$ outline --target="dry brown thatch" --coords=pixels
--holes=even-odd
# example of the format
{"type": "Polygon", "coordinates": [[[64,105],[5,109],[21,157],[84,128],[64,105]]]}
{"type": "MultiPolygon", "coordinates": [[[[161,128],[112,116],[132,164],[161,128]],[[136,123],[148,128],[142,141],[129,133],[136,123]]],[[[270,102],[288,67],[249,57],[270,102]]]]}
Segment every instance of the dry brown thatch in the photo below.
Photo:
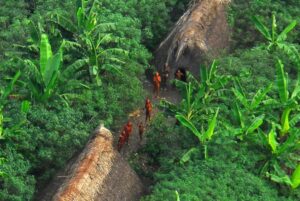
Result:
{"type": "Polygon", "coordinates": [[[99,127],[95,132],[94,138],[90,140],[88,144],[76,160],[65,173],[66,177],[54,194],[46,196],[40,200],[67,201],[94,201],[98,200],[105,201],[121,201],[126,200],[131,201],[138,200],[141,196],[143,192],[143,185],[138,177],[128,164],[114,148],[113,145],[113,137],[109,130],[108,130],[103,127],[99,127]]]}
{"type": "Polygon", "coordinates": [[[226,14],[226,6],[229,4],[230,0],[193,0],[189,8],[178,21],[173,29],[164,41],[160,45],[156,53],[155,64],[158,69],[162,70],[163,65],[167,63],[172,67],[172,71],[180,67],[183,68],[187,68],[196,74],[199,69],[199,65],[206,59],[214,57],[227,47],[229,37],[226,14]]]}

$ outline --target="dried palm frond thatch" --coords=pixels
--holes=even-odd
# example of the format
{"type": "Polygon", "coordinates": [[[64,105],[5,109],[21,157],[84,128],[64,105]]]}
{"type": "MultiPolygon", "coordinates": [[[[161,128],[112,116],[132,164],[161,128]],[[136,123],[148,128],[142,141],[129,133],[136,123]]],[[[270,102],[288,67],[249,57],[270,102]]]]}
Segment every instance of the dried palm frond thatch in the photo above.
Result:
{"type": "Polygon", "coordinates": [[[173,70],[180,67],[183,68],[187,68],[193,72],[198,72],[199,64],[203,63],[203,60],[216,56],[226,48],[228,44],[229,34],[227,23],[226,11],[226,7],[230,2],[230,0],[192,0],[188,9],[178,21],[175,25],[173,29],[163,42],[160,45],[156,52],[155,64],[158,69],[161,69],[166,62],[171,66],[173,70]]]}

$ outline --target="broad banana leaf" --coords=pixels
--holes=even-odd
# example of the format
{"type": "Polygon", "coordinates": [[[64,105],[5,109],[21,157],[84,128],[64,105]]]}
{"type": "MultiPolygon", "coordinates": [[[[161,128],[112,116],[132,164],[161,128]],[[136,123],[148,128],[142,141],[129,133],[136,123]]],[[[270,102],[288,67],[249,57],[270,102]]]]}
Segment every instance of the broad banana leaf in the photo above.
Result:
{"type": "Polygon", "coordinates": [[[212,137],[214,133],[214,130],[216,126],[217,122],[217,118],[219,111],[219,110],[218,108],[213,118],[209,123],[209,125],[208,129],[204,134],[202,138],[203,143],[206,140],[210,140],[212,137]]]}
{"type": "Polygon", "coordinates": [[[251,110],[253,110],[257,108],[266,96],[269,91],[271,90],[272,86],[272,85],[271,83],[268,87],[263,90],[261,89],[259,89],[253,98],[251,103],[250,106],[251,110]]]}
{"type": "Polygon", "coordinates": [[[246,134],[251,133],[252,133],[262,125],[264,119],[264,115],[260,115],[262,116],[259,116],[254,119],[251,124],[246,131],[246,134]]]}
{"type": "Polygon", "coordinates": [[[182,165],[189,161],[191,157],[192,154],[198,151],[198,149],[194,147],[192,148],[183,155],[180,160],[180,164],[182,164],[182,165]]]}
{"type": "Polygon", "coordinates": [[[180,197],[178,191],[177,190],[175,191],[176,197],[176,201],[180,201],[180,197]]]}
{"type": "Polygon", "coordinates": [[[28,101],[22,101],[21,108],[21,112],[26,114],[26,112],[27,114],[30,109],[30,104],[32,104],[28,101]]]}
{"type": "Polygon", "coordinates": [[[73,63],[67,67],[65,69],[62,73],[63,76],[67,77],[74,74],[88,64],[88,59],[79,59],[77,60],[73,63]]]}
{"type": "Polygon", "coordinates": [[[252,20],[254,24],[257,29],[267,40],[271,41],[272,39],[272,37],[269,30],[258,18],[254,16],[253,18],[252,16],[252,20]]]}
{"type": "Polygon", "coordinates": [[[295,149],[298,145],[296,142],[297,142],[297,133],[293,132],[292,132],[288,135],[288,139],[282,144],[277,148],[277,154],[280,155],[284,153],[288,152],[295,149]]]}
{"type": "Polygon", "coordinates": [[[238,78],[234,78],[234,88],[240,92],[245,98],[246,96],[244,90],[238,78]]]}
{"type": "Polygon", "coordinates": [[[209,82],[213,79],[216,72],[217,66],[218,65],[216,61],[217,60],[213,60],[213,61],[209,70],[209,74],[208,79],[209,82]]]}
{"type": "Polygon", "coordinates": [[[274,181],[278,183],[287,184],[285,185],[291,186],[292,184],[291,180],[287,174],[283,171],[277,162],[274,165],[274,169],[276,174],[269,174],[270,177],[272,181],[274,181]]]}
{"type": "Polygon", "coordinates": [[[46,67],[42,73],[44,83],[47,88],[53,78],[55,78],[56,79],[54,75],[56,75],[59,71],[59,70],[61,63],[62,58],[61,51],[60,51],[54,55],[55,56],[49,58],[46,64],[46,67]]]}
{"type": "Polygon", "coordinates": [[[290,125],[292,126],[295,126],[299,121],[300,123],[300,114],[295,115],[290,121],[290,125]]]}
{"type": "Polygon", "coordinates": [[[77,29],[76,25],[72,22],[73,21],[61,15],[56,15],[54,20],[53,18],[51,22],[55,24],[60,27],[61,27],[69,32],[74,34],[75,33],[79,30],[77,29]]]}
{"type": "Polygon", "coordinates": [[[300,163],[296,168],[292,175],[291,180],[292,184],[292,188],[295,189],[300,185],[300,163]]]}
{"type": "Polygon", "coordinates": [[[276,140],[276,134],[274,128],[275,127],[273,127],[268,135],[268,143],[270,146],[272,150],[272,154],[273,153],[275,154],[277,151],[278,142],[276,140]]]}
{"type": "Polygon", "coordinates": [[[282,62],[278,58],[278,61],[276,67],[276,75],[277,73],[276,79],[278,90],[281,102],[283,103],[287,102],[288,98],[288,91],[287,80],[286,75],[284,71],[284,66],[282,62]]]}
{"type": "Polygon", "coordinates": [[[294,20],[278,35],[277,39],[277,43],[278,41],[279,43],[285,41],[287,37],[287,34],[294,29],[297,24],[297,22],[298,21],[294,20]]]}
{"type": "Polygon", "coordinates": [[[235,112],[237,121],[239,122],[242,129],[246,126],[245,125],[244,117],[238,104],[239,103],[235,103],[235,112]]]}
{"type": "Polygon", "coordinates": [[[233,88],[232,89],[232,90],[237,99],[241,102],[244,107],[248,109],[250,108],[247,98],[241,93],[237,89],[233,88]]]}
{"type": "MultiPolygon", "coordinates": [[[[295,87],[292,93],[291,98],[292,99],[296,98],[299,94],[300,90],[299,80],[300,82],[299,77],[296,83],[295,87]]],[[[299,73],[298,77],[300,75],[299,73]]]]}
{"type": "Polygon", "coordinates": [[[276,18],[274,14],[272,16],[272,32],[271,30],[272,34],[271,32],[272,36],[272,44],[270,45],[273,45],[276,39],[277,29],[277,27],[276,18]]]}
{"type": "Polygon", "coordinates": [[[76,14],[77,19],[78,27],[80,27],[80,29],[85,29],[85,25],[86,17],[84,12],[84,8],[83,7],[79,7],[76,14]]]}
{"type": "Polygon", "coordinates": [[[286,108],[283,113],[281,119],[281,128],[282,126],[281,133],[280,132],[281,136],[283,136],[289,132],[290,127],[289,120],[289,116],[292,109],[290,108],[286,108]]]}
{"type": "Polygon", "coordinates": [[[201,143],[203,142],[202,140],[202,136],[200,132],[198,130],[193,123],[184,116],[180,114],[178,114],[175,116],[182,125],[186,127],[197,137],[198,137],[198,138],[201,143]]]}
{"type": "Polygon", "coordinates": [[[51,46],[49,42],[48,37],[46,34],[42,34],[41,36],[40,51],[40,71],[42,75],[42,76],[45,80],[45,76],[48,60],[52,57],[52,53],[51,46]]]}

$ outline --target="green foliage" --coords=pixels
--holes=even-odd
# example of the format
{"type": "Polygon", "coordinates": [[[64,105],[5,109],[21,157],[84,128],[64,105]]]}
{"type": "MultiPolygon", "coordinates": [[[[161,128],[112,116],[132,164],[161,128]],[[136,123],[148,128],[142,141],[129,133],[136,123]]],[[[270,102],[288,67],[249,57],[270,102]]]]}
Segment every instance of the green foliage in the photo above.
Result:
{"type": "MultiPolygon", "coordinates": [[[[296,0],[280,1],[282,0],[252,0],[248,1],[240,0],[234,0],[231,4],[229,10],[229,24],[233,27],[232,36],[233,49],[240,48],[249,48],[261,43],[263,39],[262,35],[258,35],[253,24],[252,20],[253,16],[263,16],[265,19],[261,20],[263,24],[272,24],[272,14],[276,15],[278,19],[277,26],[277,30],[284,30],[284,28],[294,20],[298,22],[300,21],[299,14],[298,16],[300,3],[296,0]]],[[[295,27],[297,28],[291,32],[287,42],[299,43],[299,27],[295,27]]],[[[268,35],[265,30],[265,35],[268,35]]],[[[270,34],[270,35],[272,39],[272,34],[270,34]]],[[[280,38],[283,39],[284,37],[280,38]]]]}
{"type": "Polygon", "coordinates": [[[1,200],[10,201],[16,201],[31,200],[33,197],[35,186],[35,180],[33,176],[29,172],[31,167],[29,162],[25,159],[24,159],[22,155],[14,150],[9,148],[1,148],[0,152],[0,156],[5,156],[4,164],[0,164],[0,173],[2,170],[5,174],[0,179],[0,196],[1,200]]]}
{"type": "MultiPolygon", "coordinates": [[[[16,135],[9,135],[6,142],[6,146],[21,153],[26,157],[30,164],[30,170],[40,182],[44,182],[51,178],[56,169],[61,168],[70,157],[79,149],[83,147],[89,135],[89,127],[84,123],[84,116],[80,111],[70,108],[62,107],[57,105],[49,105],[51,109],[47,109],[41,105],[33,105],[27,116],[28,120],[25,125],[23,124],[16,135]]],[[[18,109],[15,105],[11,105],[10,110],[8,115],[17,120],[21,116],[16,112],[18,109]]]]}
{"type": "MultiPolygon", "coordinates": [[[[212,137],[214,133],[214,130],[216,126],[217,120],[216,120],[218,115],[219,109],[218,109],[212,119],[210,120],[208,128],[205,132],[201,133],[195,126],[191,121],[184,116],[180,114],[177,114],[176,117],[182,125],[189,129],[198,139],[201,145],[202,144],[204,147],[204,157],[206,160],[208,156],[207,151],[207,146],[206,142],[211,140],[212,137]]],[[[190,154],[192,149],[187,152],[190,154]]]]}
{"type": "Polygon", "coordinates": [[[221,161],[208,160],[207,162],[196,161],[184,168],[180,167],[174,167],[174,170],[167,174],[160,174],[156,177],[160,179],[158,184],[154,187],[152,195],[148,196],[142,200],[148,201],[161,200],[176,200],[175,196],[171,193],[176,189],[180,194],[182,200],[225,200],[271,200],[273,201],[282,199],[276,194],[276,190],[263,180],[235,164],[228,164],[221,161]]]}
{"type": "Polygon", "coordinates": [[[254,24],[256,27],[269,43],[268,48],[269,50],[273,48],[279,47],[279,48],[285,45],[285,40],[287,39],[287,34],[294,29],[298,21],[294,20],[286,27],[284,29],[281,33],[277,33],[277,27],[276,18],[274,14],[272,16],[272,25],[270,29],[267,28],[257,17],[253,17],[252,20],[254,23],[254,24]]]}
{"type": "Polygon", "coordinates": [[[46,34],[41,35],[40,48],[40,62],[38,67],[30,60],[25,61],[27,68],[30,73],[28,82],[28,86],[34,98],[39,101],[46,101],[54,95],[57,89],[59,78],[59,74],[61,66],[62,56],[62,50],[60,49],[57,53],[53,55],[51,46],[48,39],[46,34]]]}
{"type": "Polygon", "coordinates": [[[144,0],[140,1],[136,0],[127,0],[129,1],[117,0],[113,1],[107,0],[101,0],[102,7],[109,9],[110,13],[119,13],[124,16],[128,15],[132,17],[135,21],[138,20],[141,27],[140,28],[142,32],[142,41],[146,46],[152,50],[154,50],[156,47],[166,35],[170,28],[176,21],[186,9],[190,0],[166,0],[162,1],[158,0],[144,0]]]}
{"type": "MultiPolygon", "coordinates": [[[[155,175],[156,184],[152,188],[152,194],[144,197],[142,200],[176,200],[176,196],[173,192],[176,190],[180,195],[180,200],[268,200],[272,201],[279,200],[295,200],[299,199],[299,195],[295,192],[285,196],[279,195],[275,186],[256,175],[252,170],[255,169],[255,164],[259,159],[261,155],[258,147],[242,144],[231,143],[227,139],[221,138],[219,143],[212,147],[213,156],[207,160],[199,160],[197,156],[192,157],[192,160],[184,166],[182,166],[177,163],[172,163],[172,169],[164,168],[160,168],[158,172],[155,175]]],[[[171,146],[170,150],[176,148],[171,146]]]]}
{"type": "Polygon", "coordinates": [[[22,72],[18,71],[7,86],[5,87],[1,86],[0,89],[0,110],[1,112],[4,106],[7,102],[7,99],[9,95],[10,95],[13,90],[14,86],[16,83],[21,74],[21,73],[22,72]]]}
{"type": "Polygon", "coordinates": [[[271,180],[275,182],[284,184],[289,186],[293,189],[296,189],[300,184],[300,165],[298,165],[292,174],[292,176],[290,177],[280,168],[278,164],[275,164],[274,167],[276,174],[268,174],[269,177],[270,175],[271,180]]]}
{"type": "Polygon", "coordinates": [[[102,121],[113,129],[127,118],[127,113],[143,103],[144,93],[140,79],[151,57],[150,53],[142,43],[154,47],[164,35],[170,27],[173,7],[176,3],[175,9],[183,11],[182,2],[172,0],[164,2],[152,1],[82,1],[79,6],[73,1],[64,2],[56,0],[14,1],[0,2],[0,9],[4,15],[0,17],[0,71],[4,76],[5,80],[1,80],[1,86],[5,86],[14,75],[19,78],[15,86],[15,92],[2,111],[4,117],[1,123],[5,129],[5,138],[1,142],[0,157],[5,159],[0,171],[10,176],[1,178],[0,187],[0,197],[6,200],[32,200],[33,192],[37,191],[45,185],[58,169],[62,168],[65,164],[76,152],[82,148],[89,137],[90,131],[102,121]],[[25,94],[32,94],[33,102],[22,102],[25,94]],[[101,76],[101,82],[97,82],[95,74],[101,76]],[[24,68],[24,59],[28,65],[24,68]],[[94,83],[101,83],[101,88],[94,83]],[[22,76],[16,74],[20,70],[22,76]]]}
{"type": "Polygon", "coordinates": [[[67,17],[61,15],[57,15],[53,20],[56,24],[64,30],[66,30],[72,34],[71,42],[70,40],[69,44],[80,49],[76,50],[81,54],[81,58],[88,60],[87,72],[89,72],[90,77],[100,86],[102,83],[100,77],[100,72],[104,70],[114,71],[118,71],[121,67],[115,64],[123,63],[123,61],[115,55],[127,55],[127,52],[125,50],[118,48],[108,48],[108,45],[112,45],[113,43],[117,43],[120,39],[112,34],[112,30],[115,30],[115,23],[100,23],[98,14],[95,10],[97,1],[93,1],[92,5],[89,9],[85,7],[87,6],[87,2],[83,1],[82,2],[77,9],[75,22],[70,21],[67,17]],[[102,47],[106,45],[106,48],[102,47]]]}

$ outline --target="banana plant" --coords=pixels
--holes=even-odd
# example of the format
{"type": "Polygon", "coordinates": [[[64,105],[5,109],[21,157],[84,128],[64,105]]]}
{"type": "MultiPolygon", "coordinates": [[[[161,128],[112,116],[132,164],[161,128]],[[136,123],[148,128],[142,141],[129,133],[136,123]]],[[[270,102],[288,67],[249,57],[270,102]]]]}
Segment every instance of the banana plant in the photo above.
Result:
{"type": "MultiPolygon", "coordinates": [[[[217,122],[217,118],[219,111],[219,109],[217,109],[217,110],[213,117],[209,122],[208,129],[204,132],[199,131],[193,123],[193,122],[184,116],[185,115],[178,114],[175,116],[178,121],[185,127],[189,129],[197,138],[198,139],[200,144],[203,145],[204,149],[204,158],[206,159],[208,158],[207,143],[207,142],[211,140],[214,134],[214,132],[217,122]]],[[[188,152],[190,154],[194,152],[195,151],[191,151],[191,150],[195,150],[195,148],[191,148],[188,152]]],[[[188,157],[186,154],[184,157],[188,157]]]]}
{"type": "Polygon", "coordinates": [[[300,185],[300,165],[299,163],[293,172],[291,176],[285,173],[285,171],[281,169],[281,167],[277,164],[279,163],[275,163],[274,166],[274,172],[276,173],[267,173],[267,176],[270,177],[271,180],[277,183],[278,183],[290,186],[293,189],[295,189],[299,187],[300,185]]]}
{"type": "Polygon", "coordinates": [[[228,126],[228,128],[231,132],[231,134],[238,137],[242,140],[245,135],[251,134],[253,133],[263,124],[265,116],[263,113],[258,116],[255,114],[258,113],[259,109],[266,98],[267,94],[271,89],[272,88],[272,84],[271,84],[267,87],[264,89],[259,89],[255,94],[252,99],[249,100],[246,95],[243,89],[240,85],[238,80],[236,80],[235,84],[235,88],[232,88],[233,94],[235,95],[236,99],[234,110],[234,116],[237,121],[238,121],[240,128],[232,128],[232,126],[228,126]],[[242,105],[244,109],[241,109],[240,105],[242,105]]]}
{"type": "Polygon", "coordinates": [[[279,177],[286,178],[289,178],[282,174],[277,177],[275,175],[278,174],[279,167],[278,164],[282,164],[282,166],[286,166],[286,164],[290,164],[287,166],[295,166],[295,164],[299,163],[299,157],[293,157],[295,152],[297,156],[297,153],[300,149],[300,139],[298,134],[299,130],[296,129],[291,132],[284,141],[280,140],[281,139],[277,132],[277,128],[280,131],[276,126],[274,122],[271,129],[267,135],[263,130],[259,130],[259,136],[263,145],[267,148],[270,152],[264,160],[264,164],[261,169],[261,173],[264,174],[266,173],[272,180],[276,181],[276,178],[279,179],[279,177]],[[277,173],[274,175],[269,174],[274,171],[273,170],[277,173]]]}
{"type": "MultiPolygon", "coordinates": [[[[82,66],[86,65],[87,61],[86,59],[81,59],[77,60],[73,63],[63,68],[62,64],[63,62],[63,50],[65,46],[65,41],[62,42],[59,49],[55,55],[52,51],[52,48],[47,35],[43,33],[40,37],[41,39],[39,49],[39,62],[37,66],[37,63],[28,59],[24,61],[27,68],[27,72],[29,73],[27,83],[32,97],[37,101],[41,102],[45,102],[54,96],[63,97],[69,96],[67,95],[67,91],[71,91],[78,88],[89,88],[80,82],[77,78],[76,74],[82,66]]],[[[74,96],[76,94],[68,94],[74,96]]]]}
{"type": "Polygon", "coordinates": [[[25,60],[25,63],[30,73],[30,77],[28,81],[28,86],[36,100],[41,101],[46,101],[54,95],[57,89],[58,82],[62,59],[62,51],[63,43],[62,45],[56,54],[53,55],[51,46],[49,42],[47,34],[42,34],[41,37],[40,47],[40,51],[39,66],[35,65],[33,61],[29,60],[25,60]]]}
{"type": "Polygon", "coordinates": [[[219,63],[215,60],[214,60],[209,68],[205,66],[204,65],[200,66],[200,81],[199,81],[189,74],[189,78],[193,84],[194,87],[197,92],[197,98],[200,99],[201,97],[203,105],[204,104],[208,104],[212,100],[214,96],[213,97],[214,94],[219,97],[221,96],[221,91],[226,89],[225,85],[226,85],[231,78],[230,76],[220,75],[217,74],[218,64],[219,63]]]}
{"type": "Polygon", "coordinates": [[[189,120],[192,120],[196,116],[200,116],[196,114],[204,113],[207,114],[216,108],[211,107],[210,103],[214,100],[220,99],[223,96],[222,91],[226,89],[225,85],[227,84],[231,77],[217,74],[217,61],[214,60],[211,65],[209,69],[207,67],[203,66],[200,67],[200,81],[193,76],[192,74],[188,73],[188,83],[183,82],[179,81],[176,81],[177,87],[181,87],[183,90],[182,100],[180,104],[176,105],[172,103],[165,100],[161,100],[160,104],[163,108],[167,108],[173,115],[180,114],[184,116],[189,120]]]}
{"type": "Polygon", "coordinates": [[[251,100],[248,99],[245,94],[241,87],[236,85],[236,87],[234,88],[232,88],[232,90],[237,100],[242,104],[245,109],[251,113],[255,112],[261,105],[263,101],[264,101],[266,97],[268,92],[271,90],[273,85],[271,83],[269,86],[264,89],[259,89],[255,94],[251,100]]]}
{"type": "Polygon", "coordinates": [[[279,33],[278,34],[277,27],[276,18],[274,14],[272,16],[272,23],[271,28],[269,28],[265,25],[262,22],[258,17],[252,17],[252,20],[254,24],[257,29],[264,37],[268,42],[267,49],[272,52],[274,49],[278,49],[288,56],[290,60],[294,63],[298,70],[300,69],[300,56],[298,51],[294,44],[288,43],[286,40],[289,32],[291,32],[297,26],[297,22],[298,21],[294,20],[279,33]]]}
{"type": "Polygon", "coordinates": [[[113,35],[113,33],[116,29],[115,23],[105,23],[99,22],[99,17],[96,10],[97,1],[93,1],[92,6],[87,10],[87,1],[83,0],[77,1],[77,11],[75,15],[76,23],[63,16],[58,14],[52,17],[51,22],[56,24],[62,33],[66,30],[72,34],[72,41],[66,41],[66,45],[77,49],[82,58],[88,61],[88,63],[81,70],[89,75],[92,82],[94,82],[101,87],[102,81],[100,75],[107,71],[113,73],[121,73],[121,66],[125,64],[122,58],[128,58],[128,51],[121,48],[116,47],[116,44],[119,44],[122,39],[113,35]]]}
{"type": "Polygon", "coordinates": [[[198,111],[197,111],[201,106],[201,97],[196,95],[197,96],[193,96],[195,93],[193,86],[192,88],[192,83],[188,82],[190,83],[182,83],[183,86],[185,90],[184,91],[183,97],[181,102],[177,105],[170,102],[164,99],[160,101],[160,106],[164,108],[167,108],[173,115],[180,114],[183,116],[185,116],[188,120],[192,120],[192,118],[196,115],[198,111]]]}
{"type": "Polygon", "coordinates": [[[267,45],[268,50],[271,50],[273,48],[277,48],[277,47],[283,50],[283,49],[288,47],[290,45],[286,42],[287,36],[287,34],[293,30],[296,26],[298,21],[294,20],[286,27],[279,33],[277,31],[277,27],[276,18],[274,14],[272,14],[272,24],[270,28],[263,24],[261,20],[260,21],[258,17],[255,16],[251,18],[254,24],[257,29],[264,37],[268,42],[268,47],[267,45]]]}
{"type": "Polygon", "coordinates": [[[299,77],[295,85],[294,89],[292,93],[289,93],[288,88],[288,76],[286,72],[285,74],[284,67],[282,61],[278,59],[276,67],[276,77],[277,89],[279,97],[279,101],[277,104],[282,106],[283,107],[283,111],[281,115],[280,125],[281,129],[280,132],[280,136],[283,137],[287,134],[289,133],[290,127],[290,122],[289,120],[291,112],[297,110],[298,108],[298,97],[300,90],[299,81],[300,81],[299,77]]]}

